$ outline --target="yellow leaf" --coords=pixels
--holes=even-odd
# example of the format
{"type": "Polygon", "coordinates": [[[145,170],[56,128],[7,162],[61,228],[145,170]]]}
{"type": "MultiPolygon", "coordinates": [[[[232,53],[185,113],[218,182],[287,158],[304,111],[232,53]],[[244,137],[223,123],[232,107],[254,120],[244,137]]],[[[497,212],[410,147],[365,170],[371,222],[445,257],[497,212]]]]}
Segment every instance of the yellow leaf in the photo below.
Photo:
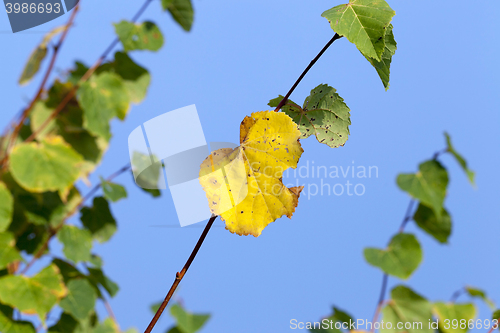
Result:
{"type": "Polygon", "coordinates": [[[296,187],[286,188],[282,182],[282,173],[289,168],[295,168],[303,151],[299,141],[300,131],[290,117],[285,114],[271,111],[253,112],[251,117],[245,117],[240,126],[240,146],[234,149],[225,148],[212,152],[201,165],[200,174],[200,182],[206,193],[210,208],[213,214],[218,215],[225,221],[228,230],[239,235],[251,235],[258,237],[268,224],[285,215],[290,218],[295,210],[302,187],[296,187]]]}

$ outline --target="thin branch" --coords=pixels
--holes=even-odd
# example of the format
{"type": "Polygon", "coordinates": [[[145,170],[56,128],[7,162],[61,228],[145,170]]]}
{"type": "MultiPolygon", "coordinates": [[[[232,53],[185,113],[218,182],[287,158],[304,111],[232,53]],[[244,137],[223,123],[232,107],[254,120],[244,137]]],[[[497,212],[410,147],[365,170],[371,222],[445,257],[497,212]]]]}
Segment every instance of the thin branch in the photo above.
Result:
{"type": "Polygon", "coordinates": [[[216,215],[212,215],[191,254],[181,271],[176,273],[175,279],[171,287],[161,305],[154,316],[144,333],[150,333],[166,307],[168,304],[177,287],[186,273],[194,259],[204,240],[214,222],[217,217],[216,215]]]}
{"type": "Polygon", "coordinates": [[[110,319],[113,321],[116,326],[119,332],[120,330],[121,332],[120,327],[114,313],[108,300],[103,295],[102,298],[103,303],[110,319]]]}
{"type": "MultiPolygon", "coordinates": [[[[379,298],[373,319],[373,323],[377,322],[384,303],[388,280],[388,274],[384,272],[382,283],[381,290],[379,298]]],[[[403,234],[406,224],[411,220],[413,208],[415,202],[412,198],[409,203],[404,217],[398,232],[403,234]]],[[[372,326],[370,332],[374,332],[376,327],[372,326]]]]}
{"type": "Polygon", "coordinates": [[[36,94],[26,109],[22,113],[10,136],[6,151],[6,155],[3,159],[2,164],[5,162],[9,152],[12,148],[21,129],[24,123],[29,116],[34,106],[42,94],[45,89],[45,86],[51,74],[60,50],[66,38],[70,28],[73,24],[74,20],[79,9],[80,4],[78,3],[73,10],[71,15],[65,27],[57,44],[53,47],[53,51],[51,59],[36,94]]]}
{"type": "MultiPolygon", "coordinates": [[[[489,329],[488,333],[493,333],[494,330],[498,328],[499,324],[495,324],[497,325],[492,326],[490,330],[489,329]]],[[[496,319],[500,322],[500,318],[496,319]]]]}
{"type": "MultiPolygon", "coordinates": [[[[373,323],[377,322],[384,303],[386,291],[387,289],[388,279],[388,275],[386,272],[383,276],[381,290],[375,313],[372,321],[373,323]]],[[[375,325],[373,325],[370,331],[371,332],[373,333],[375,329],[375,325]]]]}
{"type": "Polygon", "coordinates": [[[451,303],[455,303],[460,296],[467,291],[462,287],[454,292],[451,297],[450,300],[451,303]]]}
{"type": "Polygon", "coordinates": [[[406,226],[408,222],[412,219],[412,215],[411,215],[415,201],[414,200],[410,200],[405,216],[402,222],[398,232],[401,233],[403,233],[406,226]]]}
{"type": "Polygon", "coordinates": [[[332,38],[323,48],[318,54],[310,63],[307,67],[302,73],[282,100],[276,108],[275,110],[276,112],[280,110],[286,103],[293,92],[298,85],[308,72],[315,64],[324,53],[336,40],[341,38],[343,36],[341,36],[336,33],[332,38]]]}
{"type": "MultiPolygon", "coordinates": [[[[119,42],[118,36],[110,44],[96,62],[87,71],[82,77],[79,82],[79,84],[75,84],[61,102],[51,114],[30,136],[25,142],[30,142],[35,139],[37,134],[41,132],[65,107],[72,99],[75,96],[80,84],[88,80],[95,71],[102,63],[119,42]]],[[[152,1],[153,0],[146,0],[136,14],[132,18],[131,22],[136,23],[136,22],[152,1]]]]}
{"type": "MultiPolygon", "coordinates": [[[[29,269],[43,254],[47,249],[50,241],[65,224],[66,220],[70,217],[77,211],[82,208],[86,201],[89,199],[101,188],[102,184],[103,183],[99,182],[81,199],[78,205],[73,209],[64,217],[62,222],[57,227],[49,229],[49,235],[42,246],[38,250],[27,264],[20,273],[21,275],[26,273],[29,269]]],[[[128,164],[115,172],[106,179],[106,181],[110,181],[130,169],[132,165],[128,164]]]]}

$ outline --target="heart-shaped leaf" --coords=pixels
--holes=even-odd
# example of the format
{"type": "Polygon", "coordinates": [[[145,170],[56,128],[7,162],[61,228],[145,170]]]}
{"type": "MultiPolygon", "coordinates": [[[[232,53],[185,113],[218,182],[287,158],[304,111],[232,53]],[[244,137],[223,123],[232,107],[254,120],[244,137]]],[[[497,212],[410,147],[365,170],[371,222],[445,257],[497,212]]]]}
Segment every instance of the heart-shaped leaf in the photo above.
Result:
{"type": "Polygon", "coordinates": [[[445,168],[437,161],[433,160],[429,160],[419,165],[419,171],[415,174],[400,174],[397,178],[397,184],[402,190],[407,192],[414,198],[420,201],[427,206],[432,207],[436,216],[440,219],[443,209],[443,204],[446,194],[446,190],[448,182],[448,174],[445,168]]]}
{"type": "Polygon", "coordinates": [[[226,223],[226,228],[233,233],[258,237],[267,225],[285,214],[290,218],[295,210],[302,187],[286,188],[281,180],[283,172],[290,167],[295,168],[303,151],[299,142],[300,132],[290,117],[283,113],[270,111],[254,112],[251,117],[246,117],[240,125],[240,146],[234,149],[220,149],[212,153],[201,165],[199,180],[205,191],[212,213],[220,216],[226,223]]]}
{"type": "Polygon", "coordinates": [[[468,303],[459,304],[455,303],[451,303],[435,302],[433,308],[434,312],[439,320],[439,328],[442,332],[447,333],[464,333],[468,331],[468,325],[460,325],[460,321],[465,321],[466,324],[468,321],[474,319],[476,315],[476,309],[473,303],[468,303]],[[451,322],[455,320],[459,323],[455,328],[453,324],[447,324],[447,322],[451,323],[451,322]]]}
{"type": "Polygon", "coordinates": [[[164,40],[162,33],[156,25],[152,22],[147,21],[141,24],[136,24],[124,20],[115,24],[115,31],[123,45],[125,52],[136,50],[143,50],[158,51],[163,46],[164,40]]]}
{"type": "Polygon", "coordinates": [[[386,30],[390,23],[395,13],[385,0],[350,0],[348,4],[340,5],[326,11],[322,14],[330,23],[333,30],[341,36],[345,36],[350,42],[354,43],[362,54],[378,61],[382,61],[382,55],[384,51],[386,30]]]}
{"type": "Polygon", "coordinates": [[[443,209],[441,216],[437,217],[432,209],[420,203],[417,210],[414,215],[413,218],[416,223],[420,228],[433,237],[441,243],[447,243],[448,239],[451,234],[452,225],[451,218],[446,209],[443,209]]]}
{"type": "Polygon", "coordinates": [[[422,259],[422,251],[419,243],[413,234],[400,233],[394,236],[386,249],[368,248],[364,249],[364,255],[367,262],[372,265],[381,269],[386,273],[402,279],[407,279],[416,269],[419,265],[422,259]]]}

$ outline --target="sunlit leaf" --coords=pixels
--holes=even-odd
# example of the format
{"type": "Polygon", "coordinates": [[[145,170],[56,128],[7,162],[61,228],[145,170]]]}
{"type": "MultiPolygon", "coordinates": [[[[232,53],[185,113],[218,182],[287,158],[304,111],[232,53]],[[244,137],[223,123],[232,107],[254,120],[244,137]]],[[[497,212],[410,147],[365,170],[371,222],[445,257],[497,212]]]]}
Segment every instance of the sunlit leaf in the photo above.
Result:
{"type": "Polygon", "coordinates": [[[240,125],[240,146],[234,150],[225,148],[212,152],[202,164],[200,171],[200,182],[206,193],[210,208],[213,214],[220,215],[222,220],[226,221],[226,228],[233,233],[258,237],[267,225],[286,214],[290,219],[295,210],[302,187],[287,188],[281,181],[283,171],[290,167],[295,168],[303,151],[299,142],[300,132],[290,117],[283,113],[268,111],[252,113],[252,117],[246,117],[240,125]]]}
{"type": "Polygon", "coordinates": [[[206,322],[210,317],[210,314],[194,314],[185,310],[183,307],[178,304],[171,305],[170,311],[171,315],[175,318],[177,325],[178,329],[183,333],[194,333],[200,330],[206,322]]]}
{"type": "Polygon", "coordinates": [[[0,232],[7,230],[12,220],[13,213],[14,207],[14,201],[12,196],[10,192],[4,182],[0,182],[0,232]]]}
{"type": "Polygon", "coordinates": [[[332,8],[326,11],[322,14],[330,23],[333,30],[341,36],[345,36],[350,42],[354,43],[362,54],[378,61],[382,61],[382,55],[384,51],[386,30],[395,14],[385,0],[350,0],[348,4],[340,5],[332,8]]]}
{"type": "Polygon", "coordinates": [[[103,178],[101,176],[101,184],[104,194],[105,198],[112,201],[112,202],[116,202],[123,198],[127,198],[127,193],[124,187],[118,184],[107,181],[103,178]]]}
{"type": "Polygon", "coordinates": [[[400,174],[397,178],[397,183],[400,189],[409,193],[414,198],[420,201],[427,206],[432,208],[436,216],[440,218],[443,211],[443,204],[448,183],[448,174],[445,168],[437,161],[433,160],[429,160],[419,165],[419,171],[415,174],[400,174]]]}
{"type": "Polygon", "coordinates": [[[0,269],[7,267],[7,265],[15,261],[23,260],[22,256],[19,253],[15,247],[16,242],[13,234],[9,232],[0,232],[0,269]]]}
{"type": "MultiPolygon", "coordinates": [[[[348,138],[349,132],[350,118],[349,109],[342,98],[337,94],[335,89],[325,84],[322,84],[312,90],[310,96],[307,97],[302,108],[290,100],[280,109],[294,120],[298,126],[301,133],[301,138],[307,138],[314,134],[319,142],[334,148],[344,145],[348,138]]],[[[279,96],[268,104],[272,106],[277,106],[283,96],[279,96]]]]}
{"type": "Polygon", "coordinates": [[[87,280],[83,279],[75,279],[70,281],[67,285],[68,293],[66,297],[60,301],[60,306],[63,310],[72,315],[75,319],[82,320],[88,317],[91,312],[94,308],[97,297],[97,295],[93,287],[87,280]]]}
{"type": "Polygon", "coordinates": [[[109,122],[112,118],[117,117],[123,120],[128,112],[130,99],[126,88],[122,80],[117,74],[104,72],[98,75],[94,75],[86,82],[81,85],[77,93],[78,100],[84,112],[83,117],[84,121],[83,126],[93,134],[102,137],[108,141],[111,137],[109,122]]]}
{"type": "Polygon", "coordinates": [[[158,51],[163,45],[164,41],[162,33],[156,25],[152,22],[147,21],[140,24],[136,24],[124,20],[115,24],[115,31],[124,47],[125,52],[136,50],[143,50],[158,51]]]}
{"type": "Polygon", "coordinates": [[[49,265],[33,277],[29,277],[18,275],[8,275],[0,278],[0,302],[11,306],[26,314],[38,314],[41,319],[44,319],[46,315],[58,301],[66,295],[67,291],[63,284],[59,269],[54,265],[49,265]]]}
{"type": "Polygon", "coordinates": [[[12,175],[17,182],[26,189],[33,192],[58,191],[63,192],[67,192],[74,182],[78,179],[81,172],[80,167],[83,162],[83,157],[76,152],[60,137],[55,137],[45,138],[42,142],[38,143],[33,142],[20,144],[14,147],[10,156],[9,168],[12,175]]]}
{"type": "Polygon", "coordinates": [[[64,225],[61,229],[57,234],[57,238],[64,246],[63,252],[67,258],[76,263],[82,261],[86,261],[90,260],[91,251],[92,247],[92,235],[88,230],[82,229],[72,225],[64,225]]]}
{"type": "Polygon", "coordinates": [[[451,139],[448,133],[445,132],[445,134],[447,145],[447,152],[451,153],[459,164],[466,174],[471,184],[473,185],[475,184],[474,180],[475,176],[474,172],[468,168],[466,160],[455,150],[452,144],[451,139]]]}
{"type": "Polygon", "coordinates": [[[394,236],[386,249],[368,248],[364,249],[364,255],[367,262],[372,265],[381,269],[386,273],[402,279],[407,279],[416,269],[419,265],[422,259],[422,251],[419,243],[413,234],[400,233],[394,236]]]}
{"type": "Polygon", "coordinates": [[[465,304],[453,303],[448,303],[438,302],[434,303],[433,310],[439,320],[439,327],[442,332],[447,333],[464,333],[468,331],[467,325],[460,325],[460,321],[463,320],[467,323],[470,320],[475,318],[476,314],[476,309],[473,303],[469,303],[465,304]],[[455,327],[450,323],[454,320],[458,321],[458,325],[455,327]],[[446,326],[445,320],[448,319],[450,324],[446,326]]]}
{"type": "Polygon", "coordinates": [[[392,289],[391,294],[391,299],[387,301],[387,305],[382,310],[383,320],[386,324],[380,332],[389,333],[397,333],[401,332],[416,333],[420,332],[425,333],[431,333],[434,331],[429,326],[429,322],[432,318],[432,305],[429,301],[406,286],[399,285],[392,289]],[[391,329],[387,328],[387,323],[391,323],[391,329]],[[398,330],[398,323],[400,323],[398,330]]]}
{"type": "Polygon", "coordinates": [[[384,86],[387,91],[389,87],[390,73],[390,66],[392,61],[392,57],[395,53],[397,48],[397,44],[394,38],[393,29],[392,23],[386,28],[385,41],[385,46],[380,61],[369,57],[365,56],[368,61],[373,65],[382,81],[384,86]]]}
{"type": "Polygon", "coordinates": [[[489,298],[488,297],[485,291],[480,289],[469,286],[465,286],[465,290],[471,297],[478,298],[482,300],[493,310],[495,310],[495,305],[493,301],[489,298]]]}
{"type": "Polygon", "coordinates": [[[34,76],[39,70],[42,62],[45,58],[47,54],[47,47],[52,38],[64,30],[64,27],[57,27],[44,36],[42,41],[35,49],[31,54],[24,68],[19,80],[19,84],[23,85],[28,83],[34,76]]]}

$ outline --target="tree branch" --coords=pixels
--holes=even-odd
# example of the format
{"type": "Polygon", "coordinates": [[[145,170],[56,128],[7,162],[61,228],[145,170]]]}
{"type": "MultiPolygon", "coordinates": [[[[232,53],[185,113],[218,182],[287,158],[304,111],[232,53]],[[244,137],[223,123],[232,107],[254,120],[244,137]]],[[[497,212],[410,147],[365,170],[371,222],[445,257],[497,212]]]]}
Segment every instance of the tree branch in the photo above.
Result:
{"type": "Polygon", "coordinates": [[[45,88],[45,86],[52,71],[56,61],[57,57],[62,46],[66,38],[70,28],[73,24],[74,20],[79,9],[80,4],[78,3],[73,10],[71,15],[65,27],[57,44],[53,47],[53,51],[51,59],[36,94],[26,109],[22,113],[17,123],[14,127],[10,136],[9,137],[9,142],[7,146],[6,153],[1,163],[3,165],[6,161],[9,152],[12,148],[19,133],[24,123],[29,116],[34,106],[41,96],[45,88]]]}
{"type": "Polygon", "coordinates": [[[341,36],[336,33],[332,38],[323,48],[318,54],[310,63],[302,73],[279,104],[276,108],[275,112],[279,111],[286,103],[288,99],[295,89],[305,76],[308,72],[325,52],[335,41],[336,40],[342,38],[342,36],[341,36]]]}
{"type": "Polygon", "coordinates": [[[217,217],[216,215],[212,215],[191,254],[181,271],[176,273],[175,279],[171,287],[161,305],[154,316],[144,333],[150,333],[166,307],[168,304],[177,287],[183,278],[189,268],[202,244],[205,238],[217,217]]]}

